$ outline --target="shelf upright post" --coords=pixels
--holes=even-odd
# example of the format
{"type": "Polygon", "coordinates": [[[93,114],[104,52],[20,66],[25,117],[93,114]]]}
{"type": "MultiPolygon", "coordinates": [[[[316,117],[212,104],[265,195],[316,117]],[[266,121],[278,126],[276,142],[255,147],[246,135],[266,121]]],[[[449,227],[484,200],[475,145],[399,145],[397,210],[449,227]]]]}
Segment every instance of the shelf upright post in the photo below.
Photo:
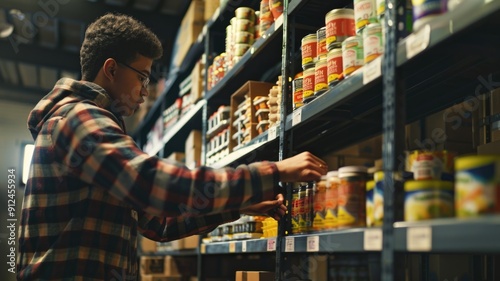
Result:
{"type": "MultiPolygon", "coordinates": [[[[286,120],[287,115],[291,112],[291,78],[293,77],[291,72],[292,66],[292,56],[295,44],[294,40],[294,31],[291,27],[291,21],[288,13],[289,1],[283,1],[284,8],[282,13],[283,19],[282,30],[283,34],[282,47],[282,61],[281,70],[282,80],[281,78],[282,93],[279,134],[279,161],[292,155],[291,133],[285,132],[286,120]]],[[[278,230],[276,252],[276,261],[275,280],[287,280],[285,274],[290,270],[290,260],[285,257],[285,252],[283,246],[285,242],[285,236],[290,233],[291,228],[290,213],[291,215],[292,183],[282,183],[284,188],[284,196],[287,203],[288,213],[279,223],[278,230]]]]}
{"type": "Polygon", "coordinates": [[[383,78],[383,145],[382,149],[384,177],[384,209],[383,232],[383,245],[381,256],[382,281],[392,281],[396,280],[394,263],[395,263],[394,253],[395,245],[393,224],[398,217],[399,196],[402,192],[398,175],[398,170],[402,168],[401,164],[404,157],[404,136],[405,114],[404,93],[401,81],[396,70],[398,31],[400,17],[398,10],[405,12],[406,0],[386,0],[385,15],[384,19],[385,29],[385,49],[382,68],[383,78]]]}

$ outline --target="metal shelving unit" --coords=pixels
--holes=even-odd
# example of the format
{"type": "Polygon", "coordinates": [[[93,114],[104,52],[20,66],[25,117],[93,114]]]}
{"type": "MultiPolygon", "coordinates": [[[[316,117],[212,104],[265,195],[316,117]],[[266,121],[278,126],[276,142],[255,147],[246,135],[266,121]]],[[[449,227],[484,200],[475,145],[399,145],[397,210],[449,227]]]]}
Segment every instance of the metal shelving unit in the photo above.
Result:
{"type": "MultiPolygon", "coordinates": [[[[262,253],[276,255],[276,279],[286,280],[285,272],[291,267],[287,254],[294,253],[305,255],[314,254],[375,253],[381,256],[381,280],[388,281],[397,280],[398,276],[394,265],[399,254],[433,254],[443,253],[500,254],[500,216],[489,216],[466,220],[452,218],[418,222],[401,222],[400,214],[402,189],[392,174],[397,173],[404,147],[404,125],[463,101],[477,99],[478,89],[486,91],[499,86],[500,76],[500,37],[496,29],[500,24],[500,0],[465,1],[461,7],[435,18],[424,27],[398,42],[398,31],[387,22],[398,23],[399,17],[396,12],[405,1],[397,0],[386,0],[386,22],[387,30],[385,55],[363,68],[300,109],[292,112],[290,98],[291,88],[290,79],[282,79],[283,93],[281,127],[274,133],[266,132],[241,149],[215,164],[215,168],[252,162],[270,157],[268,151],[274,151],[277,160],[289,157],[296,151],[308,150],[318,154],[344,147],[381,133],[384,138],[383,150],[384,170],[386,175],[385,186],[390,187],[385,194],[384,226],[377,228],[357,228],[287,236],[286,232],[290,225],[287,217],[280,224],[278,237],[271,239],[258,239],[200,244],[198,261],[233,254],[240,255],[262,253]]],[[[194,120],[206,121],[210,109],[229,102],[230,95],[247,80],[267,80],[280,74],[290,78],[301,69],[297,58],[301,37],[324,25],[322,15],[331,9],[352,6],[352,1],[291,0],[285,3],[285,12],[281,20],[276,23],[254,45],[214,88],[206,92],[206,102],[186,118],[178,130],[164,137],[164,142],[170,146],[194,120]],[[264,71],[271,69],[266,77],[264,71]]],[[[229,5],[220,9],[209,22],[187,60],[192,60],[204,50],[207,56],[212,55],[212,35],[226,26],[235,8],[229,5]]],[[[144,135],[155,113],[150,113],[138,133],[144,135]]],[[[167,88],[168,93],[178,82],[179,76],[174,76],[167,88]]],[[[291,200],[291,187],[287,186],[286,197],[291,200]]],[[[155,111],[162,107],[161,102],[157,102],[155,111]]],[[[192,61],[187,61],[183,65],[191,65],[192,61]]]]}

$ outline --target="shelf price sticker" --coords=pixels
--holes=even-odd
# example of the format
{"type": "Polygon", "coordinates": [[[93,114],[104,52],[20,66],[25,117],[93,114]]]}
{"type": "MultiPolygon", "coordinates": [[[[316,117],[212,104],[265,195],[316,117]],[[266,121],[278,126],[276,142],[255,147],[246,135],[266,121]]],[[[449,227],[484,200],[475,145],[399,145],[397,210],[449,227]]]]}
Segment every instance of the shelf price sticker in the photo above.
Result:
{"type": "Polygon", "coordinates": [[[247,252],[247,241],[242,241],[242,252],[247,252]]]}
{"type": "Polygon", "coordinates": [[[272,126],[274,127],[269,128],[268,135],[268,141],[271,141],[277,138],[277,126],[272,126]]]}
{"type": "Polygon", "coordinates": [[[410,59],[424,50],[429,46],[431,29],[429,25],[425,25],[423,28],[408,36],[406,42],[406,55],[407,59],[410,59]]]}
{"type": "Polygon", "coordinates": [[[302,108],[299,108],[294,111],[293,110],[292,119],[292,127],[300,123],[302,118],[302,108]]]}
{"type": "Polygon", "coordinates": [[[382,233],[382,229],[366,229],[364,232],[364,250],[367,251],[381,251],[382,249],[382,239],[383,235],[382,233]]]}
{"type": "Polygon", "coordinates": [[[307,252],[318,252],[319,250],[319,236],[311,236],[307,237],[307,252]]]}
{"type": "Polygon", "coordinates": [[[276,238],[269,238],[267,241],[267,251],[276,251],[276,238]]]}
{"type": "Polygon", "coordinates": [[[275,30],[276,30],[283,25],[283,14],[279,16],[275,21],[275,30]]]}
{"type": "Polygon", "coordinates": [[[430,251],[432,248],[432,231],[431,227],[413,227],[407,229],[407,251],[430,251]]]}
{"type": "Polygon", "coordinates": [[[229,245],[229,253],[235,253],[236,251],[236,243],[234,242],[230,242],[229,245]]]}
{"type": "Polygon", "coordinates": [[[294,237],[286,237],[285,240],[285,252],[294,252],[294,237]]]}
{"type": "Polygon", "coordinates": [[[364,66],[363,69],[363,84],[365,85],[374,80],[382,75],[382,56],[380,56],[364,66]]]}

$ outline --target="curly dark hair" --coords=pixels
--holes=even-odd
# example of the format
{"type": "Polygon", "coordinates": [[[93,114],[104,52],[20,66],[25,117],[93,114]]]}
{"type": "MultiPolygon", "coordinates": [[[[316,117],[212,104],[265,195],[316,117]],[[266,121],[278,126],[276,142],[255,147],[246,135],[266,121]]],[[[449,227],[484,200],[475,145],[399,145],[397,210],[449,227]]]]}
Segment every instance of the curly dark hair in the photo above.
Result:
{"type": "Polygon", "coordinates": [[[155,34],[142,23],[131,17],[126,15],[109,13],[99,18],[89,25],[85,33],[85,37],[80,50],[80,59],[82,75],[82,79],[88,81],[93,81],[106,59],[113,58],[124,63],[131,63],[136,57],[139,54],[154,60],[162,57],[162,48],[161,43],[155,34]]]}

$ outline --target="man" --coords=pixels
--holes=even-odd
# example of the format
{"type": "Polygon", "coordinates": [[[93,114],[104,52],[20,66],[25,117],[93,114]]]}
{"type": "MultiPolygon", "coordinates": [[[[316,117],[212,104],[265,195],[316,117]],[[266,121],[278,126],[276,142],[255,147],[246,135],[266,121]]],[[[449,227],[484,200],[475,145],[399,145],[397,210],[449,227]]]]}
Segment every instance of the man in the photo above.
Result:
{"type": "Polygon", "coordinates": [[[264,162],[217,170],[206,167],[190,170],[181,164],[150,156],[141,151],[125,132],[122,116],[129,116],[138,108],[148,94],[146,88],[153,60],[161,56],[161,44],[155,35],[142,24],[124,15],[107,14],[88,26],[81,51],[82,82],[64,78],[57,82],[53,90],[38,103],[29,116],[28,125],[35,141],[35,150],[25,194],[20,228],[18,278],[24,280],[135,280],[137,273],[137,232],[155,241],[168,241],[195,234],[208,232],[219,224],[237,219],[241,213],[269,213],[278,219],[284,215],[283,197],[276,189],[278,181],[288,182],[318,180],[328,169],[323,161],[307,152],[276,163],[264,162]]]}

